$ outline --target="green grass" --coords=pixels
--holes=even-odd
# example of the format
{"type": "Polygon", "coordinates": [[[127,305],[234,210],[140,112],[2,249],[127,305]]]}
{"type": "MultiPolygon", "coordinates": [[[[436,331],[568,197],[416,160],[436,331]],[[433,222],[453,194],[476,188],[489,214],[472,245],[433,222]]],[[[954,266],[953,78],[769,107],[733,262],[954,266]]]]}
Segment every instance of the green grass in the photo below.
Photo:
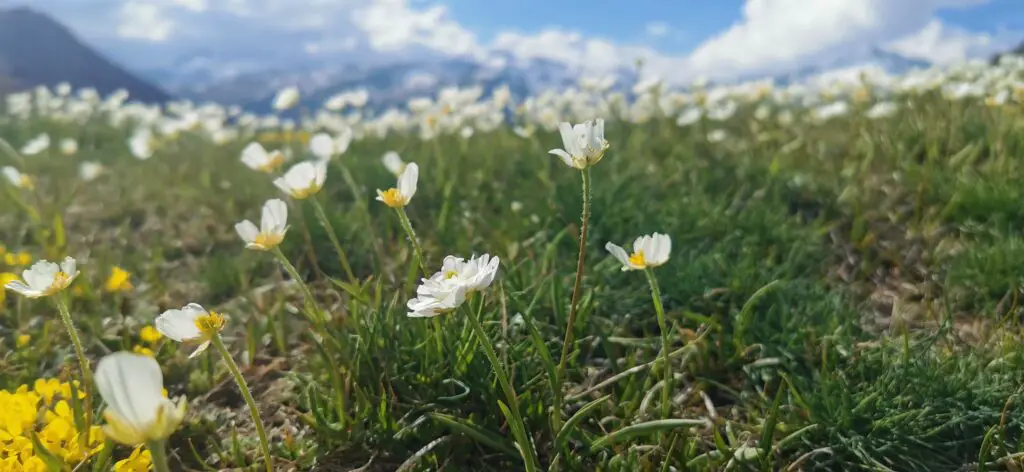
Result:
{"type": "MultiPolygon", "coordinates": [[[[556,441],[546,356],[559,357],[575,270],[580,207],[580,175],[543,151],[560,145],[556,132],[523,139],[506,130],[423,142],[415,136],[360,140],[332,165],[320,199],[363,285],[345,288],[333,248],[309,205],[294,201],[284,250],[332,315],[331,340],[316,340],[300,314],[301,296],[268,254],[246,251],[232,229],[235,221],[257,218],[262,201],[279,195],[268,179],[237,161],[245,139],[219,147],[187,132],[148,161],[133,160],[123,145],[128,132],[96,120],[74,127],[41,119],[1,123],[0,137],[18,144],[43,131],[80,140],[79,155],[27,157],[21,170],[39,176],[36,193],[10,189],[0,197],[0,240],[10,250],[25,250],[37,257],[76,256],[83,272],[71,311],[92,358],[135,345],[138,329],[165,309],[196,301],[230,316],[226,338],[261,405],[279,463],[314,470],[515,470],[524,468],[508,423],[496,404],[506,399],[466,319],[482,300],[482,321],[519,395],[520,410],[543,470],[555,470],[1015,470],[1024,435],[1018,388],[1024,383],[1020,348],[1021,190],[1024,141],[1019,104],[995,109],[976,103],[954,105],[928,94],[906,98],[911,105],[892,118],[872,121],[852,115],[823,124],[753,125],[751,104],[723,125],[733,136],[719,145],[706,142],[701,127],[677,128],[672,120],[608,124],[609,152],[593,170],[593,214],[576,340],[565,381],[562,422],[584,410],[573,430],[556,441]],[[442,318],[443,352],[437,355],[432,322],[405,316],[417,275],[410,248],[392,211],[373,199],[373,189],[391,187],[394,178],[379,163],[390,148],[421,167],[419,191],[407,209],[433,271],[445,255],[495,254],[503,259],[498,279],[485,296],[442,318]],[[623,429],[659,418],[658,368],[618,375],[659,358],[658,326],[643,274],[623,271],[602,247],[656,231],[673,236],[670,262],[656,270],[672,335],[674,381],[672,418],[694,420],[696,425],[669,429],[623,429]],[[137,290],[122,297],[102,293],[102,282],[113,264],[131,271],[137,290]],[[99,160],[110,172],[89,184],[76,183],[74,160],[99,160]],[[42,215],[34,222],[12,202],[16,193],[42,215]],[[67,244],[56,244],[53,215],[61,215],[67,244]],[[347,187],[340,166],[350,170],[360,188],[347,187]]],[[[188,395],[191,415],[171,440],[172,461],[190,469],[242,467],[260,460],[252,423],[222,363],[207,355],[188,361],[184,350],[166,340],[156,351],[171,395],[188,395]]],[[[0,317],[0,388],[10,389],[75,367],[55,312],[47,303],[16,299],[12,292],[0,317]],[[25,350],[13,350],[17,334],[34,336],[25,350]]]]}

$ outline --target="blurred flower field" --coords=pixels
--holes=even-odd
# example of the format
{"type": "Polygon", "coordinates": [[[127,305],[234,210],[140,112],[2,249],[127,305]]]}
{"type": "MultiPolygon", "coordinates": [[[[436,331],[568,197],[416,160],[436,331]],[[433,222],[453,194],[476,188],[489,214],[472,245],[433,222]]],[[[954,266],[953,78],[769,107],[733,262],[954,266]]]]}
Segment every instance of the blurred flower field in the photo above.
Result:
{"type": "Polygon", "coordinates": [[[447,89],[398,109],[373,111],[363,90],[333,96],[319,109],[301,109],[298,89],[281,90],[272,116],[256,116],[235,108],[183,102],[152,106],[65,85],[7,96],[0,108],[0,315],[0,471],[284,470],[365,471],[1018,470],[1024,465],[1024,354],[1021,348],[1024,246],[1024,60],[1008,58],[998,64],[970,63],[951,68],[796,85],[754,82],[673,90],[653,80],[621,92],[609,80],[583,79],[577,88],[521,99],[502,89],[447,89]]]}

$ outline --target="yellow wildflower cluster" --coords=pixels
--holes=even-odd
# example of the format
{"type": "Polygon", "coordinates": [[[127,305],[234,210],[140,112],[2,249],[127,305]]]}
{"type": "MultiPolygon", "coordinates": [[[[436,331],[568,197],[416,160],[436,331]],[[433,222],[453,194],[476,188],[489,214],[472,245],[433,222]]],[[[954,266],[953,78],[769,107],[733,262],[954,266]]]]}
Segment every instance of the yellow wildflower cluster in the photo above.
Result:
{"type": "MultiPolygon", "coordinates": [[[[76,465],[103,449],[104,440],[101,428],[97,426],[90,427],[85,445],[81,443],[82,436],[76,427],[74,413],[68,401],[71,397],[71,384],[53,379],[38,379],[32,386],[22,385],[13,392],[0,389],[0,411],[4,412],[0,417],[0,472],[12,471],[45,472],[49,470],[43,458],[44,453],[35,449],[31,437],[34,433],[46,451],[69,466],[76,465]]],[[[86,397],[84,391],[78,391],[79,399],[86,397]]]]}
{"type": "Polygon", "coordinates": [[[11,271],[15,268],[26,266],[32,262],[32,256],[26,252],[11,252],[2,244],[0,244],[0,259],[2,259],[4,267],[0,267],[0,311],[3,311],[6,303],[6,292],[3,288],[7,283],[19,279],[18,275],[11,271]]]}
{"type": "Polygon", "coordinates": [[[303,131],[280,131],[278,132],[266,132],[260,133],[257,137],[257,141],[264,143],[291,143],[295,142],[303,144],[307,144],[311,138],[310,133],[303,131]]]}
{"type": "Polygon", "coordinates": [[[152,349],[155,345],[163,336],[155,327],[147,325],[140,330],[139,337],[142,344],[133,346],[133,351],[136,353],[154,357],[155,355],[152,349]]]}
{"type": "Polygon", "coordinates": [[[131,281],[131,273],[117,266],[114,266],[104,285],[104,290],[111,293],[120,293],[133,291],[134,287],[131,281]]]}

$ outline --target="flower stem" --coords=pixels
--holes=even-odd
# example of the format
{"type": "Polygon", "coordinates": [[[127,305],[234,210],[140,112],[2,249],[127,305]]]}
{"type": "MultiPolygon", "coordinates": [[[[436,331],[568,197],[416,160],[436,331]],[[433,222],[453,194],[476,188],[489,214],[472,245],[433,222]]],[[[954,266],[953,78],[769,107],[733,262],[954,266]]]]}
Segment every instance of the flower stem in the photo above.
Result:
{"type": "Polygon", "coordinates": [[[377,267],[382,264],[385,257],[380,238],[376,236],[374,228],[373,219],[368,205],[359,187],[348,168],[345,164],[338,160],[342,174],[347,186],[350,188],[355,202],[362,210],[366,225],[364,229],[370,237],[372,244],[377,255],[377,267]]]}
{"type": "Polygon", "coordinates": [[[482,299],[476,314],[471,311],[467,314],[475,334],[484,350],[486,356],[491,364],[499,384],[505,395],[512,418],[516,424],[513,428],[513,434],[519,444],[520,452],[523,457],[527,471],[531,472],[537,470],[532,446],[527,439],[525,423],[520,413],[517,395],[502,366],[491,342],[478,318],[483,310],[484,303],[482,299]]]}
{"type": "Polygon", "coordinates": [[[330,240],[338,256],[342,268],[349,280],[353,285],[358,285],[358,280],[354,274],[346,254],[337,237],[336,233],[327,216],[322,206],[315,197],[309,198],[312,202],[318,218],[320,222],[327,232],[330,240]]]}
{"type": "Polygon", "coordinates": [[[270,451],[269,443],[258,408],[252,396],[248,386],[237,365],[234,361],[223,342],[219,334],[215,334],[211,341],[222,357],[227,365],[249,409],[250,415],[253,421],[258,434],[266,468],[268,472],[273,472],[273,458],[270,451]]]}
{"type": "Polygon", "coordinates": [[[662,415],[663,419],[668,419],[671,411],[670,396],[672,387],[673,377],[671,364],[669,358],[669,336],[665,313],[662,303],[660,289],[652,269],[648,268],[645,272],[647,276],[651,289],[653,302],[656,312],[661,335],[664,370],[663,386],[662,393],[662,415]]]}
{"type": "Polygon", "coordinates": [[[272,251],[282,266],[289,275],[300,287],[303,293],[307,313],[312,310],[313,314],[307,314],[315,324],[319,325],[325,321],[326,315],[320,310],[312,293],[299,274],[296,269],[284,255],[276,246],[272,251]]]}
{"type": "Polygon", "coordinates": [[[429,277],[430,274],[426,267],[422,249],[408,217],[403,206],[395,209],[403,229],[408,237],[412,246],[420,268],[422,271],[425,277],[429,277]]]}
{"type": "Polygon", "coordinates": [[[159,441],[155,441],[147,442],[146,445],[151,454],[153,470],[157,472],[171,472],[168,462],[165,445],[165,441],[161,440],[159,441]]]}
{"type": "Polygon", "coordinates": [[[82,432],[83,438],[87,438],[92,425],[92,405],[90,392],[93,388],[93,378],[91,369],[79,336],[71,318],[67,301],[63,294],[56,295],[56,302],[61,319],[70,338],[75,349],[78,362],[80,366],[82,381],[81,390],[87,393],[84,399],[85,423],[82,432]]]}
{"type": "MultiPolygon", "coordinates": [[[[589,227],[590,201],[590,171],[589,167],[581,171],[582,179],[582,207],[581,228],[577,266],[569,313],[565,331],[560,359],[557,371],[557,378],[555,384],[561,388],[561,381],[564,377],[567,362],[574,340],[574,326],[577,314],[583,274],[585,264],[586,246],[589,227]]],[[[561,422],[561,392],[554,392],[554,424],[557,430],[561,422]]]]}

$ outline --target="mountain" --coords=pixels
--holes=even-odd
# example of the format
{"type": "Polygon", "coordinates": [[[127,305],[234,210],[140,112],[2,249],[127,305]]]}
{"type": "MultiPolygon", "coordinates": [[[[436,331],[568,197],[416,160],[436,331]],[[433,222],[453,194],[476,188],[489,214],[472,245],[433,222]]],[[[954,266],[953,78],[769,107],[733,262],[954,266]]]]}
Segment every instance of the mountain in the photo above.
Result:
{"type": "Polygon", "coordinates": [[[106,95],[118,89],[128,90],[130,100],[145,102],[163,102],[170,99],[170,95],[159,88],[137,77],[94,51],[82,42],[67,28],[47,15],[28,8],[16,8],[0,11],[0,75],[13,83],[15,89],[25,89],[40,85],[51,87],[66,81],[76,88],[93,87],[102,95],[106,95]]]}

